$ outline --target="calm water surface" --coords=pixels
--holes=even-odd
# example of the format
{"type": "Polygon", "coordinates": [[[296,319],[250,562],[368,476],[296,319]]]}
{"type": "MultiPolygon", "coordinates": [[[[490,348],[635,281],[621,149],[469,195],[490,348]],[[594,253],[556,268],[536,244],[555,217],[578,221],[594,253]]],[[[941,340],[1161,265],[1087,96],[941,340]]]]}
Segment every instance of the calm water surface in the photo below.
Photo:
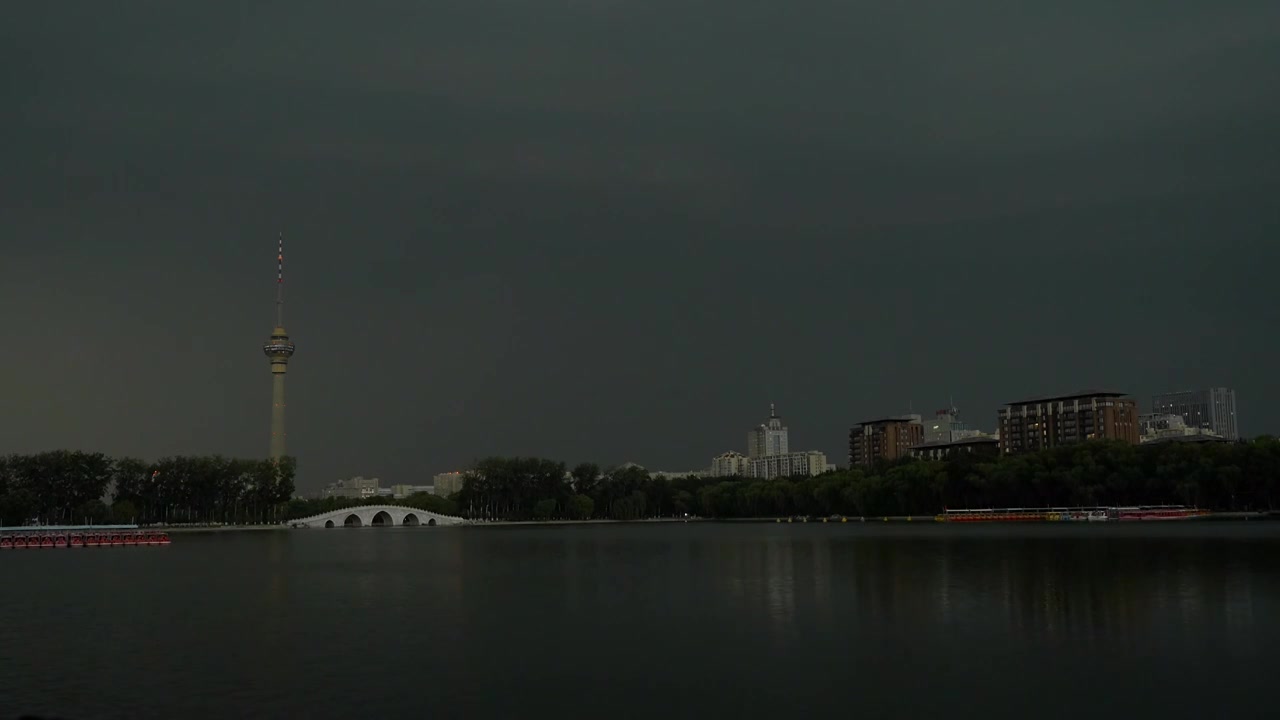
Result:
{"type": "Polygon", "coordinates": [[[409,717],[519,718],[524,717],[850,717],[1280,717],[1274,649],[1280,639],[1280,523],[991,527],[868,524],[748,525],[709,524],[332,530],[178,535],[172,547],[3,552],[0,560],[6,590],[0,613],[0,718],[35,712],[73,718],[409,717]]]}

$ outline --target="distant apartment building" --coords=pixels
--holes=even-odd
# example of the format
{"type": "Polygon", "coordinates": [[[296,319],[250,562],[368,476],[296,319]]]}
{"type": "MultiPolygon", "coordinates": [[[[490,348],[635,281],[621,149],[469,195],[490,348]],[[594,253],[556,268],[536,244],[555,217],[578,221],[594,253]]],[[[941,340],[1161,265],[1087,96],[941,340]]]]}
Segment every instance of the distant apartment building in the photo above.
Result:
{"type": "Polygon", "coordinates": [[[1218,434],[1207,428],[1201,428],[1189,427],[1181,415],[1171,414],[1153,414],[1139,415],[1139,435],[1141,443],[1147,443],[1161,441],[1169,439],[1178,439],[1201,435],[1213,438],[1221,438],[1218,434]]]}
{"type": "Polygon", "coordinates": [[[746,477],[748,470],[748,458],[742,454],[734,451],[729,451],[715,457],[712,461],[709,473],[711,477],[746,477]]]}
{"type": "Polygon", "coordinates": [[[787,426],[783,425],[780,417],[776,415],[775,406],[771,404],[769,417],[766,422],[748,432],[748,458],[756,458],[773,455],[780,455],[789,453],[787,426]]]}
{"type": "Polygon", "coordinates": [[[826,472],[831,468],[824,453],[817,451],[801,451],[747,459],[746,476],[751,478],[768,479],[783,477],[816,476],[826,472]]]}
{"type": "Polygon", "coordinates": [[[1135,401],[1123,393],[1103,391],[1083,391],[1078,393],[1025,400],[1008,404],[999,411],[1000,451],[1005,454],[1028,452],[1097,439],[1111,439],[1135,444],[1139,442],[1138,414],[1135,401]]]}
{"type": "Polygon", "coordinates": [[[927,460],[948,460],[964,454],[972,454],[987,457],[994,457],[999,454],[999,439],[993,436],[979,435],[964,437],[953,441],[928,442],[908,448],[907,452],[910,456],[927,460]]]}
{"type": "Polygon", "coordinates": [[[333,497],[359,499],[365,499],[379,495],[380,482],[379,478],[365,478],[361,476],[356,476],[348,479],[341,479],[323,489],[321,494],[323,498],[333,497]]]}
{"type": "Polygon", "coordinates": [[[435,475],[433,479],[433,490],[434,494],[444,497],[448,497],[460,491],[463,487],[465,474],[461,472],[455,471],[442,473],[435,475]]]}
{"type": "Polygon", "coordinates": [[[1154,396],[1152,402],[1152,414],[1161,415],[1177,415],[1182,417],[1186,426],[1193,429],[1207,429],[1229,441],[1235,441],[1239,439],[1236,410],[1236,399],[1234,390],[1222,387],[1198,390],[1174,392],[1154,396]]]}
{"type": "Polygon", "coordinates": [[[922,444],[924,439],[924,429],[919,415],[908,415],[868,421],[856,425],[849,431],[849,457],[850,467],[869,467],[880,461],[892,461],[906,456],[909,448],[922,444]]]}
{"type": "Polygon", "coordinates": [[[391,496],[396,499],[402,499],[418,493],[434,493],[434,486],[428,485],[395,484],[389,487],[391,496]]]}

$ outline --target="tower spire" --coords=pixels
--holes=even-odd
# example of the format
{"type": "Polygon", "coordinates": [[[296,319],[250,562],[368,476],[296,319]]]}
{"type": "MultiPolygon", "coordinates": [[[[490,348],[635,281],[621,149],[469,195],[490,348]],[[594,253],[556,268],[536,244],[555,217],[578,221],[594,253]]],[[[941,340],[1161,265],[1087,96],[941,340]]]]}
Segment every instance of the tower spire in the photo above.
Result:
{"type": "Polygon", "coordinates": [[[277,258],[278,264],[277,289],[276,305],[277,313],[276,327],[283,327],[284,294],[283,285],[283,233],[280,231],[278,239],[278,254],[277,258]]]}

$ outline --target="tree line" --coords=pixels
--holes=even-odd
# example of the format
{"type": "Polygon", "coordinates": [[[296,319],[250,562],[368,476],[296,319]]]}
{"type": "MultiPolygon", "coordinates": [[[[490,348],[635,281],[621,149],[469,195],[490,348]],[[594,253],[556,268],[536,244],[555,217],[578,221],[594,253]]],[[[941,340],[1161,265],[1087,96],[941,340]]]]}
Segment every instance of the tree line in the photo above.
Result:
{"type": "Polygon", "coordinates": [[[294,489],[295,459],[284,457],[281,461],[236,459],[217,456],[168,457],[152,462],[131,458],[111,458],[102,453],[60,450],[29,455],[0,456],[0,518],[4,525],[19,525],[35,519],[47,524],[116,523],[261,523],[282,521],[294,489]]]}
{"type": "Polygon", "coordinates": [[[933,515],[947,508],[1099,506],[1182,504],[1217,510],[1274,510],[1280,502],[1280,442],[1268,436],[1241,443],[1161,443],[1137,446],[1111,441],[1096,441],[1020,455],[995,457],[963,455],[944,461],[906,460],[864,468],[838,470],[814,477],[763,479],[652,476],[643,468],[631,465],[605,470],[588,462],[569,469],[564,463],[538,458],[487,458],[466,473],[462,490],[452,497],[460,514],[473,518],[516,520],[564,518],[629,520],[687,515],[721,518],[842,515],[846,516],[933,515]]]}
{"type": "MultiPolygon", "coordinates": [[[[1166,443],[1138,446],[1099,440],[1022,455],[991,458],[966,454],[946,461],[906,460],[863,469],[839,470],[815,477],[762,479],[654,476],[634,464],[604,470],[592,462],[573,466],[541,458],[487,458],[466,472],[462,489],[448,499],[422,493],[404,499],[372,498],[365,503],[397,504],[477,519],[600,519],[631,520],[688,515],[721,518],[836,515],[862,516],[935,514],[947,508],[1187,504],[1215,510],[1274,510],[1280,502],[1280,440],[1264,437],[1241,443],[1166,443]]],[[[364,503],[353,499],[293,500],[295,460],[247,460],[211,456],[171,457],[152,462],[77,451],[58,451],[0,457],[0,521],[11,526],[37,518],[46,523],[276,523],[364,503]]]]}

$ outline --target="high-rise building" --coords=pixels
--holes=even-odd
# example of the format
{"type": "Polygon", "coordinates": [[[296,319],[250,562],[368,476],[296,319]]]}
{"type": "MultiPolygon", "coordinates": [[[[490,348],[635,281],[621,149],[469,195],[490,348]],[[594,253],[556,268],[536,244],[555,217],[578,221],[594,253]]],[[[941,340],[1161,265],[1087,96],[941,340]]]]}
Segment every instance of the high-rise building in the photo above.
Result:
{"type": "Polygon", "coordinates": [[[771,403],[769,420],[748,432],[748,452],[746,456],[733,450],[714,457],[708,474],[712,477],[743,477],[767,479],[778,477],[805,476],[819,475],[831,469],[824,453],[817,451],[789,451],[788,431],[771,403]]]}
{"type": "Polygon", "coordinates": [[[1000,451],[1005,454],[1033,451],[1097,439],[1113,439],[1135,444],[1139,443],[1139,432],[1136,402],[1123,393],[1103,391],[1083,391],[1077,393],[1018,401],[1007,405],[999,411],[999,429],[1000,451]]]}
{"type": "Polygon", "coordinates": [[[275,462],[286,455],[285,432],[285,376],[289,360],[295,351],[295,345],[290,340],[283,326],[284,299],[283,280],[283,241],[282,233],[279,239],[277,260],[278,266],[276,301],[276,323],[269,340],[263,346],[264,354],[269,358],[272,377],[272,406],[269,457],[275,462]]]}
{"type": "Polygon", "coordinates": [[[869,421],[856,425],[849,431],[849,461],[851,467],[869,467],[880,461],[890,461],[906,456],[908,449],[922,443],[924,436],[924,429],[919,415],[906,415],[869,421]]]}
{"type": "Polygon", "coordinates": [[[782,424],[781,418],[776,415],[774,405],[770,404],[770,416],[766,422],[748,432],[748,458],[755,458],[773,455],[785,454],[789,452],[788,441],[788,428],[782,424]]]}
{"type": "Polygon", "coordinates": [[[1198,390],[1174,392],[1154,396],[1152,403],[1152,414],[1161,415],[1178,415],[1182,417],[1187,427],[1194,429],[1207,429],[1227,440],[1234,441],[1239,439],[1236,411],[1236,399],[1234,390],[1222,387],[1198,390]]]}

